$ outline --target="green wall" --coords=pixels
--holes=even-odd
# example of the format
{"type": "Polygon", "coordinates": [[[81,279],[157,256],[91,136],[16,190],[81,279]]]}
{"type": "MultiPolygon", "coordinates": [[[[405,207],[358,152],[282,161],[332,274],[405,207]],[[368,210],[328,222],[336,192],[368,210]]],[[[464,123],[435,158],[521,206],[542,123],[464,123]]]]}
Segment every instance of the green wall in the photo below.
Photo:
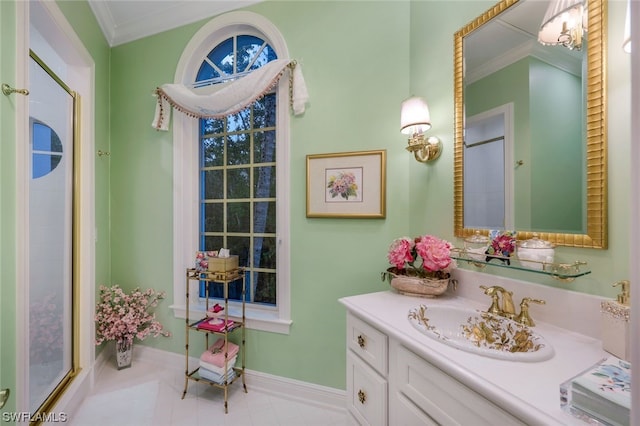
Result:
{"type": "MultiPolygon", "coordinates": [[[[493,1],[399,1],[280,1],[269,1],[249,8],[269,18],[285,36],[291,56],[302,63],[311,98],[306,114],[291,121],[291,145],[292,326],[290,336],[256,331],[248,333],[247,368],[337,388],[345,387],[345,310],[336,300],[347,295],[388,289],[378,276],[386,266],[386,251],[390,241],[398,236],[431,233],[461,244],[453,235],[453,33],[492,5],[493,1]],[[387,218],[383,220],[311,219],[305,217],[305,156],[309,154],[386,148],[387,152],[387,218]],[[441,137],[445,151],[434,164],[418,164],[404,149],[406,138],[399,133],[399,102],[413,94],[427,97],[434,125],[429,133],[441,137]]],[[[112,282],[127,286],[149,286],[172,293],[172,134],[151,130],[154,103],[150,92],[159,84],[171,81],[182,49],[205,21],[108,49],[85,2],[57,2],[96,61],[96,148],[112,152],[110,158],[96,158],[97,259],[96,285],[112,282]]],[[[616,1],[609,4],[609,70],[608,104],[616,107],[609,115],[609,250],[558,248],[559,259],[587,261],[593,273],[568,284],[533,275],[494,269],[487,272],[613,298],[612,281],[628,278],[629,176],[629,59],[620,48],[626,3],[616,1]]],[[[2,347],[15,338],[15,328],[4,319],[15,319],[15,168],[11,160],[16,150],[9,141],[15,140],[10,100],[0,96],[0,150],[0,238],[2,276],[0,296],[2,347]]],[[[13,73],[13,2],[0,1],[2,25],[0,74],[3,80],[13,73]]],[[[158,315],[175,335],[169,339],[151,339],[142,343],[181,354],[184,346],[183,321],[172,318],[169,299],[158,308],[158,315]]],[[[3,358],[2,381],[6,371],[3,358]]]]}
{"type": "MultiPolygon", "coordinates": [[[[0,388],[8,388],[15,392],[16,386],[16,354],[14,349],[17,345],[16,314],[16,281],[17,277],[16,264],[17,249],[16,228],[16,157],[15,96],[0,95],[0,244],[0,388]]],[[[15,3],[11,1],[0,1],[0,82],[15,85],[16,26],[15,17],[15,3]]],[[[16,409],[14,393],[7,402],[2,411],[12,411],[16,409]]]]}
{"type": "Polygon", "coordinates": [[[534,58],[529,59],[531,127],[531,207],[531,229],[547,232],[574,233],[586,233],[586,225],[583,221],[583,202],[586,198],[583,194],[583,172],[586,168],[585,154],[583,152],[582,116],[586,114],[582,106],[582,86],[580,78],[534,58]]]}

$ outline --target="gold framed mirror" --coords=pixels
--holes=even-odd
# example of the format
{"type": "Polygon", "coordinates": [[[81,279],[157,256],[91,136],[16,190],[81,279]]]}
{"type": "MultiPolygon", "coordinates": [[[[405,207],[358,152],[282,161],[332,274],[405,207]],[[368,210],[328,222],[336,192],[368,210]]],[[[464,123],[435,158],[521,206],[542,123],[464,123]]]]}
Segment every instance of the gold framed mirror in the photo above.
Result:
{"type": "MultiPolygon", "coordinates": [[[[534,232],[540,238],[562,246],[593,248],[607,248],[607,130],[606,107],[606,0],[587,0],[585,9],[587,16],[586,46],[581,61],[581,86],[582,106],[578,105],[580,109],[581,133],[578,143],[581,151],[579,161],[565,160],[582,164],[580,189],[580,228],[576,231],[537,229],[533,227],[519,227],[516,219],[508,229],[517,231],[518,239],[532,239],[534,232]]],[[[468,119],[465,115],[468,106],[465,102],[465,75],[469,70],[465,68],[469,62],[464,56],[473,53],[466,50],[465,42],[473,35],[506,12],[530,0],[502,0],[454,34],[454,119],[455,123],[454,174],[454,235],[463,238],[479,232],[487,236],[490,227],[465,225],[465,190],[464,186],[465,164],[465,126],[468,119]]],[[[526,163],[516,158],[512,166],[514,170],[526,163]]],[[[551,205],[560,214],[563,210],[563,205],[551,205]]],[[[559,46],[543,46],[548,49],[567,49],[559,46]]],[[[517,140],[520,135],[516,131],[512,139],[517,140]]],[[[546,152],[546,156],[554,156],[555,152],[546,152]]],[[[544,196],[537,203],[544,203],[544,196]]]]}

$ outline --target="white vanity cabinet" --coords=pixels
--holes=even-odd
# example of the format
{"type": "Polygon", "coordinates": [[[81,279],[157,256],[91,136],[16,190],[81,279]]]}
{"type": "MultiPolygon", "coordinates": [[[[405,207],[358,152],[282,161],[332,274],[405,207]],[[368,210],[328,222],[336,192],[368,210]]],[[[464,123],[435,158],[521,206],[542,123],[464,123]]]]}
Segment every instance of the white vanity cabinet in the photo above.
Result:
{"type": "Polygon", "coordinates": [[[521,425],[525,424],[479,394],[453,378],[391,338],[390,342],[389,393],[389,424],[394,425],[496,425],[521,425]]]}
{"type": "Polygon", "coordinates": [[[388,364],[388,339],[386,335],[357,317],[349,313],[347,317],[347,390],[346,390],[348,410],[358,423],[362,425],[382,426],[388,424],[388,384],[387,380],[388,364]]]}
{"type": "Polygon", "coordinates": [[[451,377],[398,342],[352,313],[347,313],[347,402],[349,411],[358,424],[365,425],[495,425],[524,425],[520,421],[477,393],[451,377]]]}

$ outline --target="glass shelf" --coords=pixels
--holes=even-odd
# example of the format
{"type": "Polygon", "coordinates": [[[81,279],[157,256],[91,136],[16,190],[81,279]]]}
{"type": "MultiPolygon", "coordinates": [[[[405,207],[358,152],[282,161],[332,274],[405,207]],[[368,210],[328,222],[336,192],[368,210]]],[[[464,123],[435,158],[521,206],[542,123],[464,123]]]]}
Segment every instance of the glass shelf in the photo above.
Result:
{"type": "Polygon", "coordinates": [[[527,264],[540,264],[539,269],[523,266],[516,257],[507,257],[491,255],[481,255],[473,253],[473,259],[470,254],[463,249],[452,249],[452,253],[451,257],[456,260],[472,264],[478,268],[483,268],[487,266],[491,266],[535,273],[542,274],[564,282],[572,282],[577,278],[591,273],[591,271],[581,269],[581,267],[586,266],[587,262],[578,261],[571,263],[549,263],[527,260],[527,264]],[[487,260],[488,256],[492,258],[487,260]],[[509,264],[505,263],[509,260],[509,264]]]}

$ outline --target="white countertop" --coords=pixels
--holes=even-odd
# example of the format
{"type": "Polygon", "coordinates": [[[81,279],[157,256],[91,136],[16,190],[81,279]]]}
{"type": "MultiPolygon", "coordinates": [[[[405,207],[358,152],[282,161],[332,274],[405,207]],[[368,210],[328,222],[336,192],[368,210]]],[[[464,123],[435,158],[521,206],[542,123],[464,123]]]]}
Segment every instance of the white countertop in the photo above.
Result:
{"type": "Polygon", "coordinates": [[[407,311],[420,305],[446,305],[484,310],[488,307],[473,300],[452,295],[448,292],[437,298],[420,298],[401,295],[392,291],[386,291],[341,298],[340,302],[350,311],[389,336],[394,338],[423,358],[512,414],[529,424],[549,425],[554,424],[585,424],[561,410],[559,392],[560,384],[587,369],[608,355],[602,348],[601,340],[554,326],[536,319],[535,332],[543,336],[554,349],[554,356],[549,360],[538,362],[518,362],[488,358],[453,348],[423,334],[412,326],[407,318],[407,311]]]}

